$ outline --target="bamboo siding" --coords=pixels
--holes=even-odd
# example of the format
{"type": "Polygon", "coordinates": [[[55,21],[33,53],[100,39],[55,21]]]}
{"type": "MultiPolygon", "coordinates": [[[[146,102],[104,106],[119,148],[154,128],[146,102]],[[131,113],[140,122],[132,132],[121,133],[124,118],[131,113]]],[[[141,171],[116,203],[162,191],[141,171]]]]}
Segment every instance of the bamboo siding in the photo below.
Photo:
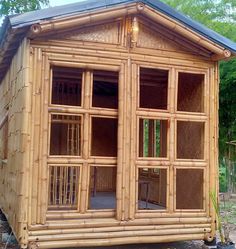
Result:
{"type": "Polygon", "coordinates": [[[217,181],[217,114],[218,64],[212,60],[213,56],[228,56],[227,51],[194,33],[190,34],[181,26],[174,30],[175,23],[161,14],[157,14],[148,7],[139,5],[130,5],[127,9],[115,8],[109,13],[101,11],[92,17],[82,15],[62,20],[48,21],[41,25],[32,26],[31,33],[32,40],[23,40],[0,87],[0,139],[8,142],[7,151],[3,142],[0,148],[0,154],[3,159],[0,163],[0,207],[6,214],[22,248],[51,248],[85,246],[104,246],[121,244],[166,242],[193,239],[212,239],[215,233],[215,215],[208,193],[216,189],[217,181]],[[86,25],[82,27],[73,26],[79,22],[86,25]],[[131,34],[134,27],[138,28],[138,33],[131,34]]]}

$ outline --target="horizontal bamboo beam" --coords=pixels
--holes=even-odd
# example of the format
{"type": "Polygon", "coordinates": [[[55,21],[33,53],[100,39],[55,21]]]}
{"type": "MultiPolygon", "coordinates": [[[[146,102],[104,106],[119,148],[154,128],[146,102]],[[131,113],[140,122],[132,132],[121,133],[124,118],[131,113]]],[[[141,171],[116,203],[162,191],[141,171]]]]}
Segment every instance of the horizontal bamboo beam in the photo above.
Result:
{"type": "MultiPolygon", "coordinates": [[[[54,61],[51,61],[51,65],[53,66],[70,67],[80,68],[84,69],[97,70],[107,70],[117,72],[120,70],[120,66],[112,65],[108,64],[102,65],[103,64],[90,63],[83,63],[79,62],[67,61],[63,60],[63,62],[61,61],[57,61],[52,59],[54,58],[50,57],[48,58],[54,61]]],[[[99,63],[100,57],[98,60],[98,63],[99,63]]],[[[106,61],[105,59],[104,63],[106,61]]],[[[109,64],[109,61],[108,62],[109,64]]]]}
{"type": "Polygon", "coordinates": [[[38,242],[36,243],[39,248],[58,248],[58,247],[62,248],[73,247],[81,247],[102,246],[116,245],[131,244],[152,243],[169,242],[174,241],[195,240],[203,240],[204,238],[204,233],[200,234],[188,234],[174,235],[156,236],[152,236],[140,237],[140,236],[124,238],[99,239],[81,240],[72,240],[68,241],[68,240],[45,242],[38,242]]]}
{"type": "Polygon", "coordinates": [[[36,231],[34,230],[56,229],[80,228],[91,228],[95,227],[124,226],[132,226],[153,225],[157,225],[180,224],[202,224],[209,223],[211,222],[211,218],[203,217],[194,217],[193,213],[193,216],[185,218],[183,216],[182,218],[176,217],[145,218],[127,221],[119,221],[115,219],[111,218],[98,219],[76,220],[72,220],[56,221],[52,221],[48,222],[44,225],[31,225],[28,230],[36,231]]]}
{"type": "Polygon", "coordinates": [[[138,10],[135,4],[128,4],[128,5],[111,9],[110,8],[108,12],[106,8],[106,10],[96,11],[91,11],[84,14],[80,14],[76,16],[63,18],[58,19],[60,20],[46,21],[36,26],[32,26],[30,35],[29,36],[33,37],[36,35],[51,31],[59,30],[63,29],[67,29],[71,27],[77,27],[82,26],[86,24],[98,22],[108,19],[113,19],[113,20],[122,16],[126,16],[130,15],[135,14],[139,11],[138,10]]]}
{"type": "Polygon", "coordinates": [[[82,108],[79,107],[77,108],[55,105],[49,105],[49,111],[53,114],[79,114],[77,115],[88,113],[95,116],[97,115],[110,116],[118,116],[118,111],[116,110],[112,110],[99,108],[93,107],[93,110],[86,110],[82,108]]]}
{"type": "Polygon", "coordinates": [[[74,156],[63,158],[64,157],[53,156],[49,156],[48,159],[48,163],[53,166],[56,165],[56,166],[59,165],[67,164],[72,166],[76,166],[80,167],[82,163],[88,162],[89,164],[93,164],[104,165],[104,166],[108,164],[111,165],[116,165],[117,163],[117,159],[115,158],[90,158],[86,160],[85,159],[73,157],[74,156]]]}
{"type": "Polygon", "coordinates": [[[209,233],[211,230],[211,228],[181,228],[179,229],[175,228],[173,229],[151,230],[129,231],[109,232],[95,233],[95,232],[68,234],[44,235],[38,236],[31,236],[29,237],[29,241],[53,241],[58,240],[56,241],[65,240],[73,240],[88,239],[86,240],[95,239],[100,239],[119,238],[123,238],[124,240],[128,237],[132,237],[137,236],[141,237],[144,236],[160,236],[171,235],[192,234],[200,234],[209,233]]]}
{"type": "Polygon", "coordinates": [[[172,229],[193,228],[209,228],[212,226],[208,223],[204,224],[188,224],[168,225],[160,225],[140,226],[128,226],[130,227],[124,226],[113,227],[91,228],[71,229],[43,230],[35,231],[31,231],[29,232],[29,236],[34,236],[51,235],[66,234],[87,233],[111,232],[128,231],[134,231],[157,230],[172,229]]]}
{"type": "MultiPolygon", "coordinates": [[[[213,62],[209,60],[201,60],[197,57],[193,55],[165,51],[165,52],[157,50],[152,50],[152,53],[150,55],[150,49],[143,49],[141,54],[134,51],[131,53],[129,53],[123,49],[119,49],[115,48],[107,50],[104,46],[98,45],[94,46],[86,46],[86,42],[79,46],[77,41],[76,43],[71,41],[63,42],[56,40],[44,42],[42,41],[37,41],[37,43],[31,43],[32,47],[38,47],[42,48],[45,52],[50,53],[67,53],[67,57],[70,54],[72,61],[75,55],[85,56],[89,54],[90,57],[94,57],[111,58],[118,60],[119,59],[125,60],[130,56],[134,63],[142,61],[146,65],[155,65],[159,66],[162,64],[168,66],[171,64],[173,66],[178,65],[182,67],[185,66],[191,66],[191,69],[198,69],[209,68],[209,66],[213,66],[213,62]],[[158,56],[158,65],[157,63],[156,56],[158,56]],[[98,48],[99,50],[99,55],[98,52],[98,48]]],[[[55,59],[54,57],[50,59],[55,59]]]]}
{"type": "Polygon", "coordinates": [[[208,119],[207,115],[202,113],[188,113],[178,112],[175,114],[171,114],[167,112],[169,111],[164,111],[149,109],[142,110],[140,107],[136,112],[137,115],[141,118],[150,118],[154,119],[165,120],[171,117],[175,118],[179,120],[192,121],[196,120],[197,121],[207,121],[208,119]]]}
{"type": "MultiPolygon", "coordinates": [[[[85,214],[75,213],[70,213],[70,211],[66,211],[68,212],[59,213],[55,212],[48,212],[46,216],[47,220],[56,220],[73,219],[79,219],[96,218],[110,218],[114,217],[115,213],[115,211],[100,211],[92,212],[92,211],[85,214]]],[[[63,221],[62,222],[63,224],[63,221]]]]}

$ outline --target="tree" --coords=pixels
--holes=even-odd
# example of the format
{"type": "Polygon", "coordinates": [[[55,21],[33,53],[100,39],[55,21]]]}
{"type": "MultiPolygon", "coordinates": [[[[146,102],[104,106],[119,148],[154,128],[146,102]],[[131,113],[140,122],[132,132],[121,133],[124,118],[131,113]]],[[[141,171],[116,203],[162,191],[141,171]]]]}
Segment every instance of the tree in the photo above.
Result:
{"type": "Polygon", "coordinates": [[[0,0],[0,16],[4,15],[8,15],[22,13],[30,11],[35,10],[41,9],[41,6],[45,5],[46,7],[49,3],[49,0],[0,0]]]}

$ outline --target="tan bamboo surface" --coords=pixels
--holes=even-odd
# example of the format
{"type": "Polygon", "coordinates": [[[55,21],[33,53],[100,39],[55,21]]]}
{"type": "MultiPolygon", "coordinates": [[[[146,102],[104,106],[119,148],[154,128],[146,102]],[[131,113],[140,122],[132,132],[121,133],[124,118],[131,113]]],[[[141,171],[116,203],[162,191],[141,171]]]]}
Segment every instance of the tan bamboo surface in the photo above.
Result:
{"type": "Polygon", "coordinates": [[[164,15],[160,13],[158,14],[160,15],[156,15],[155,11],[153,10],[149,7],[145,7],[143,11],[147,16],[151,18],[155,21],[162,24],[172,30],[174,29],[178,33],[191,40],[205,47],[211,51],[213,51],[218,55],[222,56],[222,58],[231,56],[231,53],[227,50],[212,42],[211,42],[203,37],[201,37],[192,31],[187,28],[182,26],[182,25],[177,24],[177,22],[172,20],[164,15]]]}
{"type": "Polygon", "coordinates": [[[190,224],[180,225],[182,224],[175,225],[171,224],[173,225],[160,225],[140,226],[129,226],[125,227],[121,226],[113,227],[109,227],[89,228],[78,228],[66,229],[50,230],[30,231],[29,236],[53,235],[60,234],[65,234],[74,233],[72,234],[79,233],[83,233],[96,232],[94,233],[103,232],[107,232],[128,231],[135,231],[146,230],[144,231],[151,230],[156,230],[154,231],[169,229],[193,228],[210,228],[211,224],[201,224],[193,225],[195,224],[190,224]]]}
{"type": "MultiPolygon", "coordinates": [[[[8,146],[7,161],[0,163],[0,206],[7,215],[22,248],[26,248],[28,243],[33,247],[36,241],[38,248],[51,248],[83,246],[104,246],[120,244],[165,242],[192,239],[211,239],[215,233],[215,216],[209,195],[209,191],[218,191],[217,182],[217,153],[218,64],[211,60],[230,56],[229,52],[220,47],[146,6],[131,4],[126,9],[118,7],[108,13],[103,10],[92,13],[45,22],[31,29],[32,41],[23,40],[0,87],[0,123],[0,139],[1,135],[1,125],[5,119],[8,123],[8,146]],[[81,94],[81,105],[53,104],[54,68],[73,68],[82,73],[81,94]],[[140,68],[168,71],[168,79],[165,86],[167,90],[167,101],[165,109],[140,107],[142,93],[140,68]],[[94,75],[95,71],[117,73],[119,77],[118,90],[118,108],[98,107],[93,106],[94,75]],[[113,142],[108,150],[117,150],[117,155],[98,156],[91,145],[99,139],[94,134],[94,119],[100,118],[117,121],[117,141],[108,135],[112,127],[100,127],[100,134],[107,128],[107,137],[113,142]],[[92,186],[97,184],[97,191],[112,190],[116,195],[116,209],[90,209],[92,186]],[[76,147],[77,153],[60,154],[52,153],[51,146],[57,143],[57,138],[52,139],[54,124],[68,127],[65,143],[68,147],[76,147]],[[184,180],[184,175],[192,176],[193,172],[198,172],[198,195],[200,202],[193,195],[193,201],[198,204],[193,209],[185,199],[184,193],[179,199],[178,193],[183,192],[184,180]],[[163,204],[164,208],[159,210],[139,209],[139,180],[148,180],[152,187],[149,200],[163,204]],[[191,88],[181,86],[179,73],[198,75],[198,79],[204,77],[204,82],[194,81],[196,93],[191,99],[191,88]],[[160,150],[167,151],[160,156],[153,156],[156,148],[154,126],[155,120],[167,123],[164,127],[160,123],[160,150]],[[149,126],[148,157],[144,156],[143,150],[144,134],[140,120],[151,120],[149,126]],[[135,34],[135,42],[131,43],[132,31],[132,21],[136,13],[140,31],[135,34]],[[142,169],[149,171],[159,170],[159,177],[139,175],[142,169]],[[78,117],[79,123],[77,129],[71,119],[57,120],[56,117],[78,117]],[[102,171],[95,183],[94,166],[102,171]],[[200,150],[195,157],[193,145],[200,144],[200,150]],[[116,179],[112,172],[104,173],[110,166],[116,170],[116,179]],[[194,143],[186,147],[189,138],[194,143]],[[73,130],[72,137],[69,137],[69,129],[73,130]],[[80,27],[74,27],[79,21],[80,27]]],[[[100,143],[96,151],[102,151],[104,144],[100,143]]],[[[145,193],[141,191],[141,199],[145,199],[145,193]]],[[[68,73],[65,77],[74,77],[68,73]]],[[[106,81],[105,73],[102,79],[106,81]]],[[[61,148],[66,145],[57,146],[61,148]]]]}
{"type": "MultiPolygon", "coordinates": [[[[126,244],[131,244],[138,243],[136,244],[151,243],[158,243],[172,241],[177,241],[190,240],[191,238],[197,240],[201,240],[205,237],[200,234],[193,234],[195,235],[187,234],[181,234],[179,235],[154,236],[138,237],[139,236],[133,237],[129,237],[124,240],[124,238],[99,239],[81,240],[80,242],[79,240],[71,241],[66,240],[64,241],[60,241],[60,247],[65,248],[69,246],[70,247],[78,247],[83,246],[87,247],[96,246],[107,246],[117,244],[121,245],[126,244]]],[[[42,242],[36,243],[37,247],[42,248],[58,248],[58,242],[52,242],[42,242]]]]}
{"type": "Polygon", "coordinates": [[[27,244],[27,231],[23,229],[27,227],[28,217],[27,208],[29,197],[28,193],[29,175],[29,152],[30,148],[29,144],[30,140],[30,124],[31,106],[29,106],[31,101],[31,88],[29,78],[29,57],[30,53],[29,48],[29,41],[25,38],[19,47],[3,80],[0,86],[0,113],[1,117],[7,117],[8,129],[6,136],[8,140],[7,151],[7,157],[4,165],[1,162],[0,185],[0,209],[6,214],[11,225],[14,233],[21,242],[23,244],[27,244]]]}

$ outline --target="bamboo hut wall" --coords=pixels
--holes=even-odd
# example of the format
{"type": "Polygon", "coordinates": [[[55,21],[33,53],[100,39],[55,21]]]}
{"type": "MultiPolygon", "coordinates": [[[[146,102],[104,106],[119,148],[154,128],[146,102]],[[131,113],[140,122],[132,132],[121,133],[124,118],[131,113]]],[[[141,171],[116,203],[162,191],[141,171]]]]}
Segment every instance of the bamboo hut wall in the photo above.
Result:
{"type": "Polygon", "coordinates": [[[29,145],[30,127],[29,118],[31,114],[30,92],[31,88],[29,80],[29,41],[24,39],[18,49],[13,59],[10,67],[0,86],[0,117],[8,116],[8,145],[7,162],[0,165],[0,207],[6,215],[11,226],[18,239],[20,239],[22,244],[26,243],[26,234],[24,233],[27,222],[28,187],[29,157],[29,145]]]}
{"type": "MultiPolygon", "coordinates": [[[[20,48],[0,89],[5,102],[1,104],[1,115],[6,113],[5,106],[11,102],[9,106],[9,149],[11,156],[6,166],[1,166],[4,174],[0,175],[0,179],[6,193],[12,192],[8,201],[8,206],[2,207],[11,217],[14,230],[17,222],[24,225],[18,215],[18,210],[25,211],[24,221],[28,221],[30,228],[40,233],[47,228],[52,229],[58,237],[46,237],[51,243],[42,242],[41,246],[57,247],[61,244],[53,240],[66,238],[60,234],[61,228],[72,234],[69,230],[74,227],[83,229],[96,227],[102,230],[107,225],[107,231],[112,231],[111,227],[119,225],[122,230],[122,220],[129,226],[133,224],[138,224],[140,230],[145,226],[154,224],[153,218],[161,217],[155,220],[157,225],[164,224],[183,224],[183,228],[189,223],[195,223],[197,229],[204,223],[208,223],[204,226],[209,228],[211,220],[204,210],[195,210],[190,213],[182,211],[174,210],[176,204],[174,200],[176,194],[173,180],[177,167],[207,168],[209,161],[211,166],[211,171],[204,174],[204,187],[214,187],[215,179],[209,181],[210,173],[217,177],[214,169],[215,161],[210,161],[208,155],[211,146],[211,154],[213,158],[217,154],[215,137],[217,132],[216,119],[216,103],[212,106],[212,117],[208,119],[209,99],[209,93],[206,88],[204,95],[205,113],[180,113],[176,108],[177,71],[194,70],[198,73],[205,73],[208,68],[215,68],[209,57],[202,57],[185,50],[179,50],[162,37],[158,48],[153,47],[158,36],[152,34],[146,29],[142,32],[140,37],[144,39],[145,44],[138,43],[138,47],[128,48],[128,28],[119,26],[127,23],[123,20],[119,25],[115,21],[115,34],[119,33],[118,40],[107,37],[105,41],[100,35],[93,35],[89,36],[89,31],[100,34],[98,30],[86,28],[86,32],[75,36],[57,37],[48,37],[44,40],[32,40],[31,45],[31,54],[27,53],[30,64],[30,79],[21,80],[27,75],[28,67],[23,67],[26,62],[26,56],[21,56],[20,48]],[[46,137],[50,134],[49,128],[50,123],[48,111],[83,116],[84,131],[83,144],[83,157],[49,157],[47,162],[49,142],[46,137]],[[48,165],[53,166],[68,165],[77,167],[83,172],[85,177],[79,180],[80,193],[78,210],[70,210],[70,212],[52,212],[47,210],[48,165]],[[85,78],[88,83],[84,90],[84,107],[80,110],[66,106],[61,107],[53,106],[48,102],[51,95],[49,87],[50,64],[65,67],[86,68],[85,78]],[[87,207],[89,186],[89,168],[108,164],[115,166],[117,162],[117,201],[116,220],[113,212],[88,212],[87,207]],[[162,68],[169,70],[168,101],[163,111],[137,109],[138,100],[137,83],[139,65],[152,68],[162,68]],[[161,178],[161,189],[155,190],[162,193],[159,201],[167,207],[168,212],[154,213],[144,211],[136,213],[135,206],[135,193],[137,186],[135,177],[137,164],[140,169],[142,165],[152,168],[165,166],[169,170],[161,178]],[[149,160],[145,158],[137,158],[138,125],[137,116],[144,119],[163,119],[168,120],[168,134],[165,142],[168,146],[167,157],[149,160]],[[90,110],[92,77],[88,70],[103,70],[120,71],[119,98],[119,111],[103,109],[90,110]],[[91,154],[89,137],[92,133],[90,115],[108,117],[118,120],[118,158],[97,158],[91,154]],[[202,160],[188,160],[175,158],[177,120],[205,124],[205,132],[214,127],[211,138],[206,136],[201,138],[201,143],[209,147],[199,156],[202,160]],[[29,199],[21,190],[19,198],[17,192],[21,183],[28,184],[29,199]],[[20,200],[20,203],[28,203],[28,215],[24,206],[18,209],[15,200],[20,200]],[[17,170],[8,166],[17,161],[17,170]],[[17,137],[24,130],[22,143],[17,137]],[[18,63],[24,65],[16,70],[18,63]],[[28,158],[32,167],[28,169],[28,158]],[[23,121],[28,119],[32,126],[23,121]],[[165,200],[165,190],[169,194],[165,200]],[[151,40],[147,42],[146,33],[151,40]],[[26,84],[22,89],[18,86],[26,84]],[[71,222],[74,218],[82,218],[71,222]],[[26,181],[25,174],[29,176],[26,181]],[[30,130],[32,135],[29,140],[30,130]],[[27,150],[29,154],[23,154],[27,150]]],[[[98,190],[102,191],[109,187],[115,188],[110,177],[109,186],[103,185],[102,179],[105,174],[98,177],[98,190]]],[[[111,26],[104,25],[101,32],[104,36],[111,30],[111,26]]],[[[103,244],[119,243],[114,239],[116,235],[111,234],[111,241],[103,244]]],[[[203,238],[203,234],[210,229],[199,231],[198,238],[203,238]]],[[[6,198],[1,190],[0,198],[1,204],[6,198]]],[[[72,243],[86,243],[82,240],[78,240],[72,243]]],[[[213,75],[210,84],[214,85],[214,79],[213,75]]],[[[112,145],[110,155],[115,151],[112,145]]],[[[189,233],[195,231],[190,226],[189,233]]],[[[191,238],[187,234],[182,238],[191,238]]],[[[131,237],[123,241],[132,241],[131,237]]],[[[213,95],[217,95],[215,87],[213,95]]],[[[105,103],[98,101],[100,106],[105,103]]],[[[159,237],[152,240],[159,241],[159,237]]],[[[184,234],[184,229],[179,232],[184,234]]],[[[208,210],[210,209],[208,200],[208,210]]]]}

